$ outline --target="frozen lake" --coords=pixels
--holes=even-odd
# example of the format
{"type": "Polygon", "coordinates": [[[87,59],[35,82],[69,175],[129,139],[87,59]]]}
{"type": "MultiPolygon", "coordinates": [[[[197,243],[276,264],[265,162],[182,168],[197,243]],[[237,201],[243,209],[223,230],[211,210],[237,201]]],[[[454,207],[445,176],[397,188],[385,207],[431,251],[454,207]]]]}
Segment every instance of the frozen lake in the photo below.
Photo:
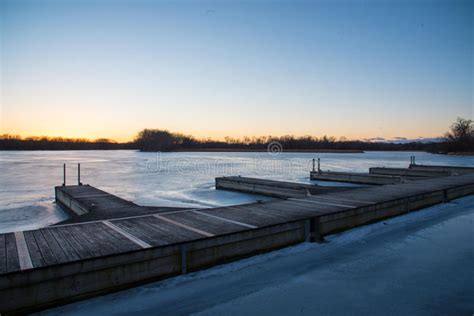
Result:
{"type": "Polygon", "coordinates": [[[54,203],[54,186],[62,184],[62,163],[68,163],[67,183],[76,184],[76,164],[81,163],[82,182],[87,183],[114,194],[142,205],[193,207],[208,207],[237,204],[252,202],[262,197],[231,192],[219,191],[214,190],[214,178],[218,176],[231,175],[238,175],[299,182],[309,182],[309,172],[312,158],[321,157],[322,169],[345,171],[366,172],[371,166],[408,167],[411,155],[416,155],[417,163],[468,166],[474,166],[474,157],[435,155],[419,152],[370,152],[354,154],[308,153],[281,153],[277,154],[244,152],[238,153],[144,153],[132,151],[1,151],[0,156],[0,232],[6,232],[43,227],[62,220],[68,217],[54,203]]]}

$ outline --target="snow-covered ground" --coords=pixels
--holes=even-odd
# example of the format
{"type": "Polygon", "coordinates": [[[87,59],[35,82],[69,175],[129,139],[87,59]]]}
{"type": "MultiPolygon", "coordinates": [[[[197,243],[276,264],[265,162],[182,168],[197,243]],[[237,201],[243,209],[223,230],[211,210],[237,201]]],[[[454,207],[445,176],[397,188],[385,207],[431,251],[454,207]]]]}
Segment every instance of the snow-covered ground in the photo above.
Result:
{"type": "Polygon", "coordinates": [[[133,313],[144,315],[181,315],[188,314],[211,315],[443,315],[471,315],[474,310],[474,195],[458,200],[328,237],[325,244],[303,244],[202,271],[45,311],[44,315],[129,315],[133,313]]]}
{"type": "Polygon", "coordinates": [[[345,171],[366,172],[372,166],[408,167],[411,155],[416,155],[418,164],[474,165],[474,157],[435,155],[419,152],[371,152],[352,154],[312,153],[288,153],[284,152],[277,154],[244,152],[240,153],[144,153],[133,151],[0,151],[0,232],[6,232],[43,227],[67,218],[66,214],[55,205],[53,187],[62,183],[62,163],[68,163],[67,183],[76,184],[76,163],[81,162],[82,182],[90,184],[129,200],[142,205],[197,207],[208,207],[246,203],[264,198],[233,192],[214,190],[214,177],[226,175],[238,175],[299,182],[309,182],[309,172],[313,158],[320,157],[322,169],[345,171]]]}

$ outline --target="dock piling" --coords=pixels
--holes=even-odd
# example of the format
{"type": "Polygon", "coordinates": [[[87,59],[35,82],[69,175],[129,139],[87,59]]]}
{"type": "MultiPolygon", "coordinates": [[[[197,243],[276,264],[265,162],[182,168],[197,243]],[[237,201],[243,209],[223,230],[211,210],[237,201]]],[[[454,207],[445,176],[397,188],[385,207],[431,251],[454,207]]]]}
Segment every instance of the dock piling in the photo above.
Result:
{"type": "Polygon", "coordinates": [[[181,274],[187,274],[187,248],[186,244],[182,244],[180,249],[181,255],[181,274]]]}
{"type": "Polygon", "coordinates": [[[322,234],[321,236],[320,221],[320,217],[315,217],[309,220],[309,234],[308,238],[310,243],[316,242],[319,243],[323,241],[322,234]]]}
{"type": "Polygon", "coordinates": [[[64,162],[63,167],[63,184],[61,185],[66,186],[66,165],[64,162]]]}
{"type": "Polygon", "coordinates": [[[82,184],[80,180],[80,163],[78,163],[78,185],[81,186],[82,184]]]}
{"type": "Polygon", "coordinates": [[[318,158],[318,173],[321,173],[320,164],[320,158],[318,158]]]}
{"type": "Polygon", "coordinates": [[[315,158],[313,158],[312,161],[312,170],[314,173],[315,169],[315,158]]]}

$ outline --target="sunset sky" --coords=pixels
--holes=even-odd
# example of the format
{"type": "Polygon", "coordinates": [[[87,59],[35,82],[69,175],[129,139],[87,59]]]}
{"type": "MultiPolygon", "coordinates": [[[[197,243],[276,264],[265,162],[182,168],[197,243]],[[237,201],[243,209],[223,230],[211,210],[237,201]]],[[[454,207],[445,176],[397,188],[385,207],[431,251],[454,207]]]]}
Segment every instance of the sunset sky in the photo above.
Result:
{"type": "Polygon", "coordinates": [[[473,118],[473,83],[474,1],[231,1],[36,1],[0,0],[1,68],[0,133],[97,138],[106,137],[122,141],[129,140],[142,128],[163,128],[197,136],[214,138],[288,134],[321,136],[325,134],[353,138],[386,137],[430,137],[442,135],[457,117],[473,118]]]}

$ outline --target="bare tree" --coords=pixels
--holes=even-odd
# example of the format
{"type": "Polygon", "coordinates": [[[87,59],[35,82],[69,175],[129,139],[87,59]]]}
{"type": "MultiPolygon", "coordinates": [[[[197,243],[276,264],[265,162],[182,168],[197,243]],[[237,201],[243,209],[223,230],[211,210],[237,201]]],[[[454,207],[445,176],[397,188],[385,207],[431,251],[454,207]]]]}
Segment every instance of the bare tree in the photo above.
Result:
{"type": "Polygon", "coordinates": [[[446,137],[450,146],[448,147],[452,151],[474,151],[474,125],[472,120],[458,117],[456,121],[450,126],[450,131],[446,133],[446,137]]]}

